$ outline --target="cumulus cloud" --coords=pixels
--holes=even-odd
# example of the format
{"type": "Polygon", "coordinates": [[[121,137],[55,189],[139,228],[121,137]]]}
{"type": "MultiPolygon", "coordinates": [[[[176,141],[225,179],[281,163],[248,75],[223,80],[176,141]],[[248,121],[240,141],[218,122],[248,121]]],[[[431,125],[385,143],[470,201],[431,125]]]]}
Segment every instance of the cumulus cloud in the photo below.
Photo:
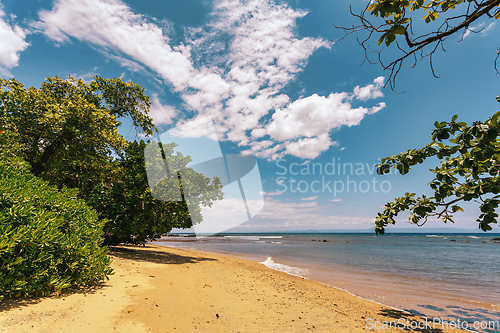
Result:
{"type": "Polygon", "coordinates": [[[29,45],[26,41],[26,33],[20,26],[9,24],[6,19],[6,14],[0,7],[0,74],[7,76],[11,76],[8,70],[18,65],[21,52],[26,49],[29,45]]]}
{"type": "MultiPolygon", "coordinates": [[[[353,108],[351,103],[354,98],[363,101],[383,96],[381,90],[384,83],[384,77],[379,77],[374,80],[374,84],[370,84],[364,87],[355,87],[352,94],[344,93],[332,93],[327,97],[315,95],[299,99],[289,104],[285,108],[277,110],[273,115],[271,120],[266,127],[266,132],[272,139],[285,142],[286,147],[282,154],[290,154],[302,158],[314,158],[333,145],[337,145],[336,141],[331,141],[329,134],[332,130],[345,126],[359,125],[361,121],[366,115],[375,113],[385,107],[385,103],[380,103],[371,108],[361,107],[353,108]]],[[[262,150],[262,155],[273,156],[277,156],[275,152],[262,150]]]]}
{"type": "Polygon", "coordinates": [[[323,133],[327,133],[332,129],[336,129],[343,125],[348,126],[358,125],[365,115],[374,113],[380,110],[385,105],[383,103],[371,108],[360,107],[356,108],[352,108],[351,101],[353,97],[363,100],[383,96],[380,90],[383,85],[383,77],[379,77],[375,81],[377,85],[369,85],[362,88],[356,87],[353,94],[344,93],[333,93],[326,97],[315,94],[308,97],[299,99],[287,105],[287,108],[279,109],[273,114],[271,123],[267,127],[267,132],[273,139],[282,140],[288,140],[297,138],[304,136],[309,138],[318,136],[323,133]]]}
{"type": "Polygon", "coordinates": [[[318,136],[310,138],[302,138],[297,141],[287,141],[285,151],[277,155],[280,157],[286,154],[293,155],[303,159],[312,159],[317,157],[322,152],[326,150],[333,145],[338,145],[335,141],[331,141],[328,133],[323,133],[318,136]]]}
{"type": "Polygon", "coordinates": [[[382,97],[383,95],[381,91],[381,89],[384,85],[384,77],[380,76],[374,80],[374,84],[370,84],[366,86],[361,88],[357,85],[354,89],[354,96],[358,99],[364,101],[375,98],[382,97]]]}
{"type": "Polygon", "coordinates": [[[162,104],[157,94],[153,94],[151,98],[151,104],[149,116],[153,119],[155,126],[166,125],[173,123],[173,119],[177,114],[177,110],[171,106],[162,104]]]}
{"type": "Polygon", "coordinates": [[[169,44],[169,38],[163,34],[163,30],[155,24],[148,21],[143,15],[135,14],[122,2],[118,0],[60,0],[55,2],[54,8],[50,11],[42,11],[38,14],[41,20],[36,26],[44,31],[47,36],[55,41],[60,43],[68,41],[70,36],[106,48],[116,49],[139,61],[159,74],[171,83],[176,90],[181,90],[185,88],[193,70],[189,57],[189,52],[182,45],[172,48],[169,44]]]}
{"type": "MultiPolygon", "coordinates": [[[[185,137],[203,135],[207,122],[214,122],[220,139],[237,142],[245,153],[267,158],[277,158],[287,154],[303,158],[314,158],[336,143],[330,139],[329,132],[343,126],[357,126],[365,116],[376,112],[384,107],[383,103],[370,107],[352,107],[353,102],[364,102],[382,96],[383,77],[376,78],[373,83],[362,87],[357,86],[351,93],[332,93],[328,96],[311,95],[292,100],[283,90],[303,69],[309,57],[320,48],[329,48],[332,44],[320,38],[302,37],[297,36],[296,20],[306,15],[305,11],[294,9],[285,4],[277,4],[270,0],[219,0],[214,2],[213,11],[204,27],[186,29],[187,33],[182,43],[174,45],[168,35],[170,30],[163,29],[143,15],[135,13],[120,0],[57,0],[52,10],[39,12],[41,21],[36,24],[50,38],[59,43],[67,42],[72,37],[99,46],[109,53],[114,53],[115,60],[128,67],[132,64],[147,67],[161,76],[183,100],[183,106],[194,118],[180,120],[176,125],[184,125],[178,134],[185,137]]],[[[153,110],[156,121],[171,122],[176,110],[164,106],[153,110]]]]}

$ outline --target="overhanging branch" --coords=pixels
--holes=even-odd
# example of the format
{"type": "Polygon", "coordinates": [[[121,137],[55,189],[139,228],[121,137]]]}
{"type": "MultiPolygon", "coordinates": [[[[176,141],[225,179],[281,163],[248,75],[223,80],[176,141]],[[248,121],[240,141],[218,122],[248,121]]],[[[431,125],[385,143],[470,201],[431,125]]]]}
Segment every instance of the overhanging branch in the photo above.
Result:
{"type": "MultiPolygon", "coordinates": [[[[440,45],[444,51],[443,43],[446,38],[462,30],[467,31],[469,27],[482,17],[493,18],[499,10],[500,0],[486,0],[484,1],[473,1],[468,3],[466,13],[446,18],[437,30],[426,33],[418,36],[414,36],[411,17],[406,17],[406,8],[400,6],[401,11],[401,15],[396,19],[394,14],[394,20],[388,20],[387,15],[383,23],[378,25],[373,24],[367,17],[366,13],[373,14],[367,9],[371,5],[371,1],[360,14],[355,14],[350,6],[350,14],[360,20],[360,25],[348,27],[334,25],[335,28],[340,29],[344,31],[344,36],[337,41],[341,40],[354,33],[362,31],[368,32],[368,37],[361,39],[357,39],[358,43],[364,50],[364,62],[374,63],[369,59],[369,55],[373,52],[378,53],[378,62],[384,69],[390,72],[386,85],[389,84],[393,91],[395,88],[396,78],[401,69],[402,64],[408,57],[415,57],[411,67],[415,67],[417,61],[429,57],[430,68],[433,75],[439,78],[434,69],[432,56],[440,45]],[[383,34],[379,44],[383,41],[384,35],[392,34],[391,38],[386,38],[387,47],[395,41],[398,48],[403,54],[399,57],[387,63],[384,62],[381,55],[383,48],[379,50],[371,50],[369,44],[373,37],[379,34],[383,34]],[[396,34],[404,36],[405,48],[398,44],[396,34]],[[401,31],[396,33],[394,30],[396,26],[403,30],[403,26],[400,22],[405,22],[404,29],[404,33],[401,31]],[[423,49],[434,44],[431,51],[424,53],[423,49]],[[420,52],[419,57],[416,55],[420,52]]],[[[500,51],[497,50],[494,66],[496,71],[500,74],[497,66],[497,62],[500,55],[500,51]]],[[[444,13],[447,9],[440,10],[432,7],[429,13],[433,10],[437,13],[444,13]]]]}

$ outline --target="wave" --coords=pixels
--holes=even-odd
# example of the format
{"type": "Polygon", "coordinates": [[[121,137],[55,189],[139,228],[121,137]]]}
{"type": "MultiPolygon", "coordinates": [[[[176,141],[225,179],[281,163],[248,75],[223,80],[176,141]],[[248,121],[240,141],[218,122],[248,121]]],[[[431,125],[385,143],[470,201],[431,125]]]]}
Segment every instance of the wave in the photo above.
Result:
{"type": "Polygon", "coordinates": [[[262,239],[280,239],[284,237],[282,236],[266,236],[248,235],[226,235],[222,236],[225,238],[234,239],[248,240],[253,241],[258,241],[262,239]]]}
{"type": "Polygon", "coordinates": [[[254,241],[259,241],[260,239],[260,237],[258,236],[240,236],[226,235],[222,237],[224,238],[233,239],[245,240],[254,241]]]}
{"type": "Polygon", "coordinates": [[[458,234],[454,235],[449,235],[449,234],[447,235],[425,235],[425,237],[438,238],[445,238],[445,239],[450,237],[459,238],[467,238],[478,239],[482,238],[480,236],[470,235],[462,235],[458,234]]]}
{"type": "Polygon", "coordinates": [[[273,257],[267,257],[265,261],[263,262],[258,262],[262,264],[263,264],[267,267],[275,270],[284,272],[288,274],[296,276],[303,277],[308,273],[308,269],[298,268],[300,267],[295,267],[284,264],[277,263],[271,258],[273,257]]]}

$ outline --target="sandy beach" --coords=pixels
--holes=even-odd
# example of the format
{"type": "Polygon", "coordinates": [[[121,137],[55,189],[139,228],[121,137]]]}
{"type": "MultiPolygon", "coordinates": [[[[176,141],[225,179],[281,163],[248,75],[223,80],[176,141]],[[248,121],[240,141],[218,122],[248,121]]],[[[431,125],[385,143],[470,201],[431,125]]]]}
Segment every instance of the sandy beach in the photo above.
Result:
{"type": "Polygon", "coordinates": [[[311,331],[324,332],[403,331],[394,327],[395,323],[413,325],[415,329],[404,330],[414,332],[461,332],[457,329],[444,329],[438,325],[434,329],[424,328],[425,319],[356,297],[344,291],[323,284],[269,269],[258,263],[238,258],[151,245],[144,247],[118,247],[110,249],[115,273],[100,286],[91,290],[66,292],[59,298],[53,297],[27,301],[4,300],[0,306],[0,332],[302,332],[311,331]],[[391,321],[393,328],[387,330],[391,321]]]}

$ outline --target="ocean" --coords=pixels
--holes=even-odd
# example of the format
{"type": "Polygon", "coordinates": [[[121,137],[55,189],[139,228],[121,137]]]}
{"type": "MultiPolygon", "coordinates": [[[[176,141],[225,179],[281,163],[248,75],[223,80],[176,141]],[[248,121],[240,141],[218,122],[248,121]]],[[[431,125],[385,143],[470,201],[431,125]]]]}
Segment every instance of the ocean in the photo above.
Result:
{"type": "Polygon", "coordinates": [[[490,328],[483,326],[478,332],[498,332],[500,323],[500,241],[493,240],[499,234],[387,234],[381,237],[370,234],[229,234],[204,237],[167,237],[168,241],[157,241],[153,244],[232,255],[256,261],[270,268],[317,281],[346,290],[354,295],[392,307],[437,320],[476,322],[493,322],[490,328]]]}

